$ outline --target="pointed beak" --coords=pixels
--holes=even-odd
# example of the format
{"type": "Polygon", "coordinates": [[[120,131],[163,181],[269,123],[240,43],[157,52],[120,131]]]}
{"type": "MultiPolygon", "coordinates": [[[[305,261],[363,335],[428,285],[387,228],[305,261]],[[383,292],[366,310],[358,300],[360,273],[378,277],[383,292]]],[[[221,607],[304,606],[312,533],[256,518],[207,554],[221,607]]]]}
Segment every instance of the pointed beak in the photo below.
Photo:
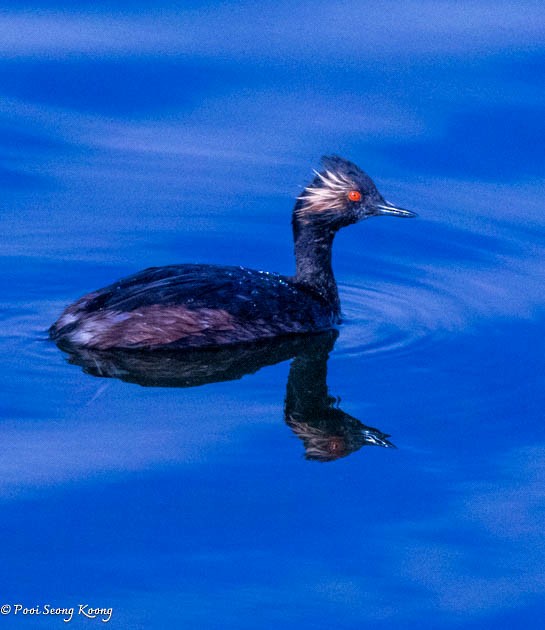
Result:
{"type": "Polygon", "coordinates": [[[393,216],[404,218],[410,218],[415,217],[418,215],[411,211],[397,207],[390,203],[384,200],[383,203],[377,204],[374,206],[376,210],[376,215],[393,216]]]}

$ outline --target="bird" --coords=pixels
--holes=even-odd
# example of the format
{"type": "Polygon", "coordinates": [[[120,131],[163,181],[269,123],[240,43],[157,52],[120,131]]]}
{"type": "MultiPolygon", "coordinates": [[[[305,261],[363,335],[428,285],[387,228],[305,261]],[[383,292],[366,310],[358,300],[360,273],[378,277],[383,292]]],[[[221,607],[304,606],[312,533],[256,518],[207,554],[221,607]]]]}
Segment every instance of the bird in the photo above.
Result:
{"type": "Polygon", "coordinates": [[[247,343],[290,335],[316,333],[334,328],[341,323],[340,299],[332,267],[332,248],[335,235],[342,228],[375,216],[416,217],[415,213],[396,206],[385,200],[370,177],[351,161],[335,155],[323,156],[321,170],[314,170],[314,177],[297,198],[292,213],[292,224],[296,269],[293,276],[242,267],[204,264],[179,264],[149,268],[85,295],[66,308],[49,330],[49,335],[61,348],[80,347],[100,350],[117,349],[148,350],[221,347],[228,344],[247,343]]]}

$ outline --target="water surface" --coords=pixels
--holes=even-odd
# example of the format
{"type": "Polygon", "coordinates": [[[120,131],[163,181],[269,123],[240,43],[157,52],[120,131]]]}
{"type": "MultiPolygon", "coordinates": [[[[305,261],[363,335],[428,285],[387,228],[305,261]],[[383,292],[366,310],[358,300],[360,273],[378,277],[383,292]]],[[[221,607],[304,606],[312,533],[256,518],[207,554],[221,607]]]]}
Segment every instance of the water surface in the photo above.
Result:
{"type": "MultiPolygon", "coordinates": [[[[3,397],[0,407],[1,594],[4,604],[114,607],[108,628],[457,628],[540,627],[544,609],[545,430],[543,424],[545,240],[542,194],[545,47],[543,11],[538,3],[479,2],[464,6],[413,1],[385,8],[382,3],[266,3],[257,7],[245,2],[145,6],[138,3],[67,3],[60,1],[9,8],[0,18],[1,345],[3,397]],[[296,347],[217,382],[143,383],[85,373],[47,340],[46,331],[65,305],[86,292],[147,266],[185,262],[235,264],[287,273],[293,272],[290,208],[324,152],[347,156],[369,172],[387,199],[419,212],[418,220],[374,219],[339,233],[333,254],[345,319],[329,357],[311,369],[327,371],[327,400],[323,388],[295,410],[306,416],[288,425],[285,403],[296,347]],[[362,443],[330,461],[304,457],[310,437],[322,439],[340,417],[353,432],[375,429],[397,449],[362,443]]],[[[4,615],[5,627],[62,627],[61,617],[4,615]]]]}

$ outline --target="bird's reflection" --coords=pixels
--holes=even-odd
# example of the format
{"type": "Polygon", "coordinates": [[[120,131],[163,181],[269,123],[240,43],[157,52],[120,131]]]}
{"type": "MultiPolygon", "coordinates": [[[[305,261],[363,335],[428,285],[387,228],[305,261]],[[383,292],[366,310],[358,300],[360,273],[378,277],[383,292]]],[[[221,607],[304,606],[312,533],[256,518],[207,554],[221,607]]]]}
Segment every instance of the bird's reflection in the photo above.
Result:
{"type": "Polygon", "coordinates": [[[322,334],[289,337],[262,342],[214,349],[152,352],[124,350],[110,350],[102,351],[60,346],[68,355],[69,362],[82,367],[83,371],[94,376],[115,378],[149,387],[192,387],[210,383],[240,379],[244,375],[254,373],[263,367],[292,358],[284,407],[285,422],[303,442],[307,459],[324,462],[344,457],[367,445],[395,447],[388,439],[388,435],[375,428],[369,427],[340,409],[336,399],[329,394],[327,383],[327,362],[338,334],[336,330],[322,334]]]}
{"type": "Polygon", "coordinates": [[[327,383],[327,366],[328,358],[338,334],[334,331],[330,334],[311,339],[306,349],[295,356],[291,364],[284,409],[286,422],[298,437],[302,438],[305,448],[305,458],[322,462],[331,461],[348,455],[366,445],[375,445],[385,447],[395,447],[386,439],[390,436],[377,429],[365,425],[357,419],[340,409],[335,398],[329,395],[327,383]]]}

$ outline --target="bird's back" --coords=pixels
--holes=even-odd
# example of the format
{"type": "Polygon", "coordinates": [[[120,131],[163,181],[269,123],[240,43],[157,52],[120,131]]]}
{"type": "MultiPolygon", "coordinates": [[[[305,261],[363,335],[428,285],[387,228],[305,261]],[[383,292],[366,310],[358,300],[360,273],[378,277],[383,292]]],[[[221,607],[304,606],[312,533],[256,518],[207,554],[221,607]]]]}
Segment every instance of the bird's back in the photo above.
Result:
{"type": "Polygon", "coordinates": [[[326,301],[306,287],[285,276],[238,267],[186,264],[147,269],[85,296],[67,308],[50,330],[52,338],[61,343],[99,348],[184,347],[201,347],[251,341],[281,335],[320,331],[330,328],[335,322],[335,316],[326,301]]]}

